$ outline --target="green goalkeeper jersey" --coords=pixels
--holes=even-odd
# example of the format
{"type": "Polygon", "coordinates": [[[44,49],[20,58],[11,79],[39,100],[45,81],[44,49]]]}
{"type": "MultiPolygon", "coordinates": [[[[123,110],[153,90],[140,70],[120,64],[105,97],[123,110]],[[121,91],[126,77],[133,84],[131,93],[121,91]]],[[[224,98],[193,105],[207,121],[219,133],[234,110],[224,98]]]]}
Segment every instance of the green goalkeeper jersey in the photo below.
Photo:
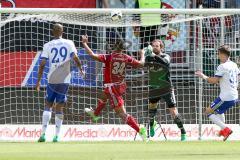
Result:
{"type": "Polygon", "coordinates": [[[167,89],[171,88],[170,71],[170,56],[162,53],[161,55],[153,55],[155,54],[150,55],[146,55],[145,63],[150,63],[153,65],[149,65],[149,84],[151,88],[163,89],[167,89]]]}
{"type": "Polygon", "coordinates": [[[168,86],[172,84],[169,83],[171,83],[169,77],[169,73],[165,73],[167,72],[163,69],[151,69],[150,67],[149,78],[150,78],[149,81],[149,85],[154,88],[160,88],[158,89],[170,87],[168,86]]]}

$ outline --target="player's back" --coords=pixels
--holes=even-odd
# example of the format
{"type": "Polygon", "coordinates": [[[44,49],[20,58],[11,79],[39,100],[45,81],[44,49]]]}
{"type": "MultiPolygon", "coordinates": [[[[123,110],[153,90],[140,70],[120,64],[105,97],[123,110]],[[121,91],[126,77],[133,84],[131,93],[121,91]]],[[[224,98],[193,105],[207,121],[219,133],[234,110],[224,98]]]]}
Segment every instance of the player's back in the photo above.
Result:
{"type": "Polygon", "coordinates": [[[140,64],[137,60],[125,54],[119,53],[111,53],[113,54],[105,55],[101,55],[99,60],[105,63],[104,76],[104,83],[119,83],[124,81],[126,69],[127,65],[135,67],[140,64]]]}
{"type": "Polygon", "coordinates": [[[48,58],[49,62],[49,68],[50,66],[48,77],[48,82],[53,84],[64,83],[70,83],[71,74],[70,73],[70,61],[74,53],[77,53],[77,51],[74,44],[71,40],[64,39],[62,38],[58,38],[60,39],[55,39],[45,44],[43,50],[42,57],[48,58]]]}
{"type": "Polygon", "coordinates": [[[223,101],[227,101],[234,100],[238,98],[238,89],[237,91],[238,84],[238,80],[239,70],[237,64],[229,60],[227,62],[223,63],[222,64],[218,66],[218,69],[216,75],[222,77],[219,82],[221,91],[220,93],[220,97],[223,101]]]}

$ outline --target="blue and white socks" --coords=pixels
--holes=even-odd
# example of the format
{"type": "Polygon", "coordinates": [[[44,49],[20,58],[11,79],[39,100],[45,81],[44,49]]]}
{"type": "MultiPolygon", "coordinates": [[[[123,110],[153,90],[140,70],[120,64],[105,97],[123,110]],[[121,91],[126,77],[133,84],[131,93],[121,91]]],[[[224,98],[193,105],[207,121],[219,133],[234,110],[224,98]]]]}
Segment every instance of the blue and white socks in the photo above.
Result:
{"type": "Polygon", "coordinates": [[[212,114],[208,116],[211,121],[222,129],[224,129],[226,126],[223,120],[224,120],[224,118],[222,114],[221,117],[219,117],[220,115],[219,116],[215,114],[212,114]]]}
{"type": "MultiPolygon", "coordinates": [[[[52,111],[51,109],[46,107],[43,113],[42,118],[42,131],[41,135],[45,134],[48,126],[49,124],[50,119],[51,121],[52,111]]],[[[59,136],[61,127],[62,126],[64,115],[63,117],[63,112],[56,112],[55,117],[55,127],[56,125],[55,132],[55,136],[59,136]]]]}
{"type": "Polygon", "coordinates": [[[46,107],[43,113],[42,118],[42,135],[45,134],[47,128],[49,124],[49,122],[51,118],[52,113],[51,109],[46,107]]]}
{"type": "Polygon", "coordinates": [[[59,136],[60,131],[63,121],[63,117],[64,117],[62,112],[56,112],[55,117],[55,123],[56,127],[55,132],[55,136],[59,136]]]}

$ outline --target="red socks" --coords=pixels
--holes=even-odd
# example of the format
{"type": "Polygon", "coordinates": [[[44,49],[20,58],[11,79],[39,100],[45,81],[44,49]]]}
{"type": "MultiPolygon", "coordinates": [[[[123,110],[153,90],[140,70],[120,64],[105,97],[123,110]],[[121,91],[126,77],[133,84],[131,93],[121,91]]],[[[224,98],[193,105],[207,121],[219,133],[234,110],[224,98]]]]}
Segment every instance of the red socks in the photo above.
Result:
{"type": "Polygon", "coordinates": [[[138,133],[140,129],[139,126],[134,118],[130,115],[128,115],[126,119],[126,123],[130,126],[135,130],[136,130],[138,133]]]}
{"type": "MultiPolygon", "coordinates": [[[[126,119],[126,123],[131,127],[138,132],[139,132],[140,129],[138,124],[134,118],[130,115],[128,115],[126,119]]],[[[101,112],[104,107],[105,107],[106,103],[104,102],[100,99],[99,98],[97,108],[95,109],[94,114],[96,116],[98,116],[101,112]]]]}

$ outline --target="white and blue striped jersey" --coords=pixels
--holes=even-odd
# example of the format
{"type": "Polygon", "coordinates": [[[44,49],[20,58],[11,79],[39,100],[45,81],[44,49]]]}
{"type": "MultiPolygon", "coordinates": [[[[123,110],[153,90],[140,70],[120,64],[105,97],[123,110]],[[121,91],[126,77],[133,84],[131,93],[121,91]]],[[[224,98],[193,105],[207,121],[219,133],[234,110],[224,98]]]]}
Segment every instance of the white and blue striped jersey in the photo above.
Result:
{"type": "Polygon", "coordinates": [[[219,81],[220,87],[220,93],[219,97],[220,97],[222,101],[229,101],[238,99],[238,89],[237,91],[238,85],[238,76],[240,72],[238,68],[237,64],[229,60],[219,65],[215,74],[215,77],[221,77],[219,81]]]}
{"type": "Polygon", "coordinates": [[[70,83],[71,76],[70,67],[70,62],[74,54],[78,53],[77,52],[76,48],[73,42],[73,41],[61,38],[57,39],[55,39],[49,42],[44,45],[43,50],[41,57],[41,58],[45,58],[49,60],[49,64],[48,83],[52,84],[69,83],[70,83]]]}

